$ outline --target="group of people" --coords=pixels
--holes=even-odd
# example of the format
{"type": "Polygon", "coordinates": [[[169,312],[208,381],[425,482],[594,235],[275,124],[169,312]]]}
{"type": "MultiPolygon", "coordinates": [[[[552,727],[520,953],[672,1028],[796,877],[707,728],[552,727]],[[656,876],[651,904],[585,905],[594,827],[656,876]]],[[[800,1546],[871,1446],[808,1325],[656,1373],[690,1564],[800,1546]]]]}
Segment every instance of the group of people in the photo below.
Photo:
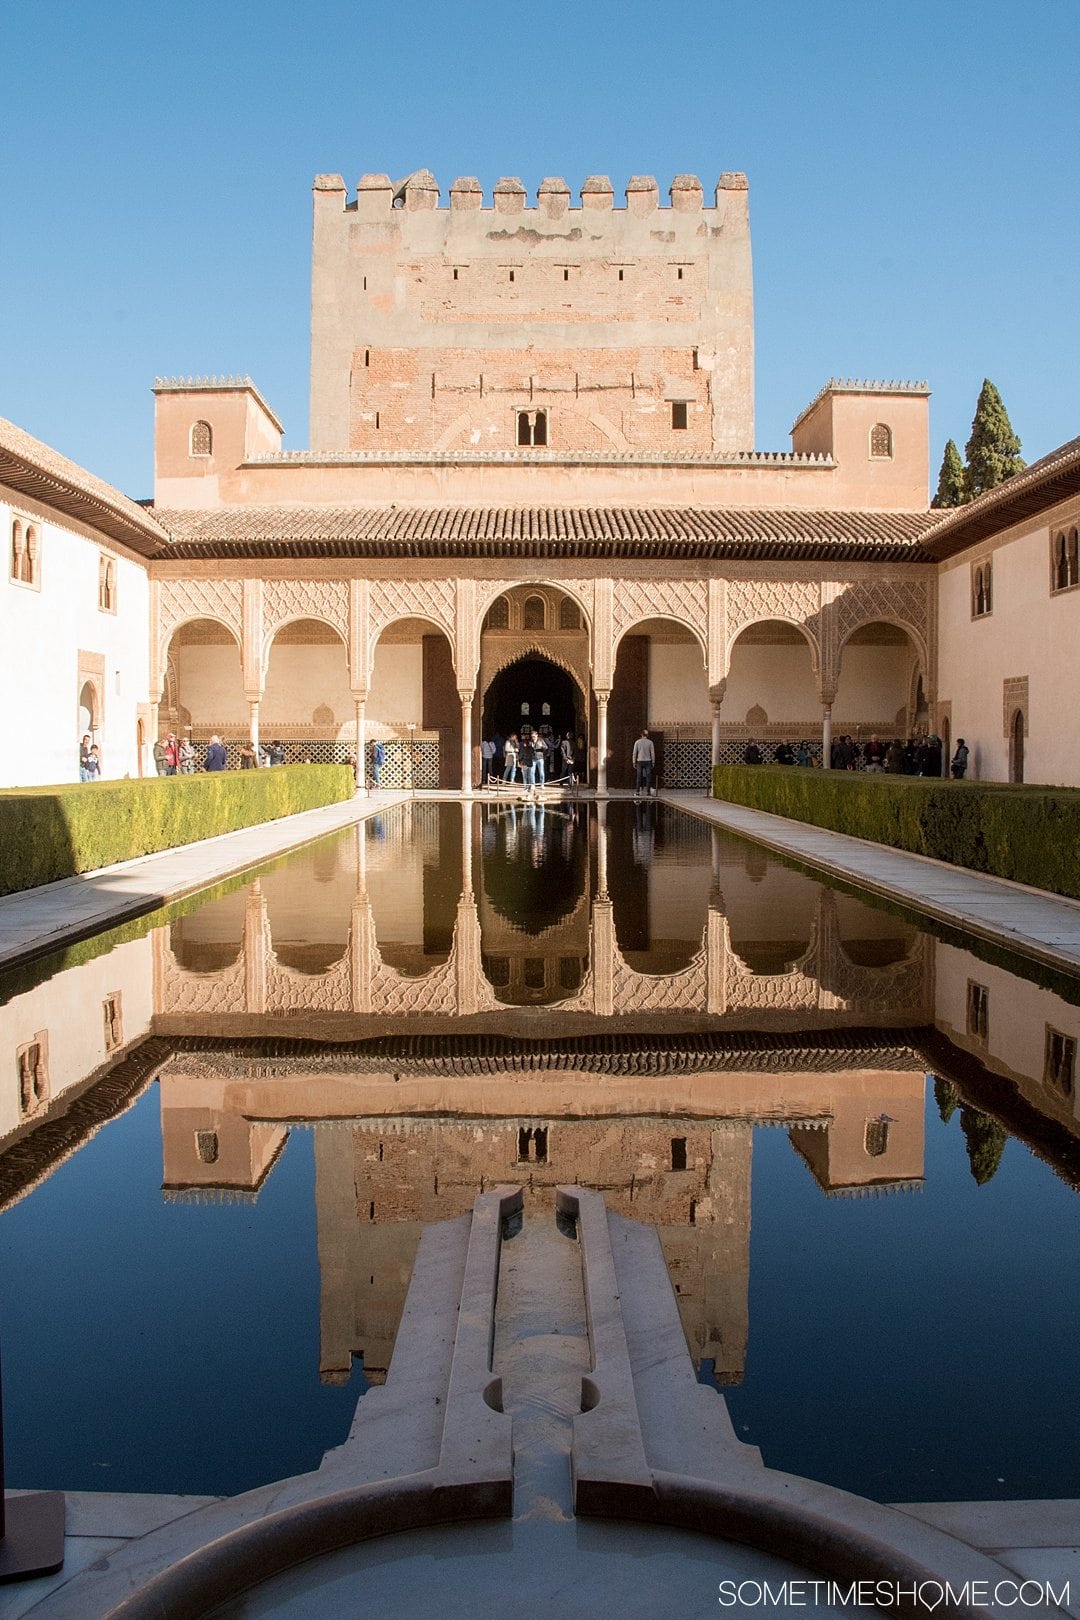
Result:
{"type": "Polygon", "coordinates": [[[585,742],[583,737],[574,738],[571,732],[559,737],[546,722],[537,729],[524,725],[519,732],[505,737],[498,732],[481,743],[482,785],[512,784],[517,781],[519,771],[521,783],[527,791],[539,790],[552,780],[574,787],[585,777],[587,769],[585,742]]]}
{"type": "MultiPolygon", "coordinates": [[[[875,733],[862,745],[849,735],[840,736],[832,743],[830,759],[831,769],[839,771],[898,774],[927,777],[942,777],[943,745],[940,737],[931,733],[917,738],[882,740],[875,733]]],[[[805,741],[795,746],[786,741],[777,744],[772,758],[776,764],[808,767],[818,766],[819,760],[805,741]]],[[[960,738],[950,764],[950,775],[960,781],[966,774],[970,753],[964,739],[960,738]]],[[[744,763],[754,765],[765,763],[762,747],[751,741],[744,752],[744,763]]]]}
{"type": "MultiPolygon", "coordinates": [[[[152,753],[157,776],[193,775],[196,771],[197,751],[189,735],[179,740],[174,733],[168,732],[154,743],[152,753]]],[[[239,747],[239,761],[241,769],[280,765],[285,763],[284,744],[277,740],[258,750],[253,742],[247,741],[239,747]]],[[[217,772],[227,769],[227,748],[218,734],[213,734],[206,747],[202,767],[205,772],[217,772]]]]}

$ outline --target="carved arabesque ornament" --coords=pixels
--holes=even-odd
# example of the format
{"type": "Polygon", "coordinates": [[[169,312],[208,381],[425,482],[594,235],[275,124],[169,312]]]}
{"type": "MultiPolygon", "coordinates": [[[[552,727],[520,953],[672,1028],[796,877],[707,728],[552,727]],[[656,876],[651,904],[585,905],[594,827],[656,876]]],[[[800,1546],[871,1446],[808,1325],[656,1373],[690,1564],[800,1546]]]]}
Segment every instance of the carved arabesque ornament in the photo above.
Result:
{"type": "Polygon", "coordinates": [[[286,580],[268,579],[263,584],[263,643],[268,646],[277,632],[285,623],[303,619],[317,620],[330,625],[338,632],[347,647],[349,630],[349,590],[347,581],[331,579],[286,580]]]}
{"type": "Polygon", "coordinates": [[[242,581],[216,578],[212,579],[163,579],[160,584],[159,627],[159,668],[164,670],[170,640],[179,626],[192,620],[209,619],[224,625],[235,637],[238,646],[242,645],[242,581]]]}

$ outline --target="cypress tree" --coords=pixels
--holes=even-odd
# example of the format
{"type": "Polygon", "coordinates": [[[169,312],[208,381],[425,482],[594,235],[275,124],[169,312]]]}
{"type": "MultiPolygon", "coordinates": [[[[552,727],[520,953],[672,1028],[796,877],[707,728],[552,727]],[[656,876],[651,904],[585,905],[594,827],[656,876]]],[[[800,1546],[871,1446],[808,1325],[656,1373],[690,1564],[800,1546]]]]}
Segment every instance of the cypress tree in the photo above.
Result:
{"type": "Polygon", "coordinates": [[[1007,1132],[996,1120],[973,1108],[962,1106],[960,1114],[960,1124],[966,1143],[971,1174],[980,1187],[990,1181],[998,1168],[1007,1139],[1007,1132]]]}
{"type": "Polygon", "coordinates": [[[931,503],[932,508],[951,508],[964,504],[970,497],[967,492],[964,467],[957,446],[950,437],[946,445],[940,471],[937,491],[931,503]]]}
{"type": "Polygon", "coordinates": [[[995,487],[1024,468],[1025,464],[1020,455],[1020,441],[1014,432],[998,391],[989,380],[985,378],[978,400],[970,437],[965,450],[967,461],[965,480],[969,499],[995,487]]]}

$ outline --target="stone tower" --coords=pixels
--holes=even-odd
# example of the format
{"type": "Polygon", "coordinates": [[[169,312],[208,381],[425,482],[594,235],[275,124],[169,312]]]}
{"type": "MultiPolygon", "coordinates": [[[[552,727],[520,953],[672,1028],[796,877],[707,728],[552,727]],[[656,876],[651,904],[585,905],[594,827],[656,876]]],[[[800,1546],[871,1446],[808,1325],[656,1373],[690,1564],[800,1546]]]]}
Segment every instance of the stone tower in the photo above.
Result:
{"type": "Polygon", "coordinates": [[[708,207],[696,176],[677,175],[662,209],[655,178],[634,176],[618,209],[607,176],[587,178],[576,206],[563,179],[544,179],[533,207],[520,180],[503,178],[487,206],[478,180],[457,179],[443,208],[435,177],[422,169],[396,185],[385,174],[364,174],[352,201],[339,174],[318,176],[314,188],[311,395],[311,450],[316,453],[492,453],[527,450],[562,456],[643,453],[660,457],[731,452],[753,447],[753,314],[747,183],[741,173],[723,174],[708,207]]]}

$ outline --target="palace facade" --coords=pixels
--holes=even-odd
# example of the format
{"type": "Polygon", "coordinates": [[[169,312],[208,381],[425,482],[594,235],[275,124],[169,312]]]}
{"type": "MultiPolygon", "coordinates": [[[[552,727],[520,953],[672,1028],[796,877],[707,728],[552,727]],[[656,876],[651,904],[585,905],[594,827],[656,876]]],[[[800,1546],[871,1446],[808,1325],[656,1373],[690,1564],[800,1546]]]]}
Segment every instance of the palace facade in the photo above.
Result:
{"type": "Polygon", "coordinates": [[[10,541],[2,661],[12,690],[40,646],[50,645],[49,672],[10,730],[3,780],[18,785],[72,779],[83,732],[98,740],[106,776],[150,772],[152,740],[167,729],[203,741],[281,738],[288,757],[343,758],[356,750],[363,779],[376,739],[386,747],[385,785],[464,787],[479,781],[480,738],[542,721],[586,739],[594,786],[628,786],[632,740],[649,728],[666,786],[706,785],[711,762],[742,759],[748,743],[804,742],[827,763],[832,734],[907,736],[926,729],[969,742],[975,776],[1077,783],[1080,723],[1062,695],[1074,678],[1080,616],[1080,441],[1074,441],[971,505],[946,515],[928,511],[928,387],[923,383],[831,379],[794,421],[789,452],[753,448],[753,310],[747,180],[727,172],[707,198],[695,176],[676,176],[664,207],[652,177],[632,178],[619,208],[607,178],[590,176],[573,204],[563,180],[544,179],[532,204],[519,180],[500,180],[489,201],[473,178],[454,181],[444,207],[436,180],[424,170],[399,183],[368,173],[351,195],[338,174],[315,179],[311,362],[311,449],[282,451],[282,424],[249,377],[157,381],[154,503],[140,507],[7,423],[0,426],[0,516],[10,541]]]}

